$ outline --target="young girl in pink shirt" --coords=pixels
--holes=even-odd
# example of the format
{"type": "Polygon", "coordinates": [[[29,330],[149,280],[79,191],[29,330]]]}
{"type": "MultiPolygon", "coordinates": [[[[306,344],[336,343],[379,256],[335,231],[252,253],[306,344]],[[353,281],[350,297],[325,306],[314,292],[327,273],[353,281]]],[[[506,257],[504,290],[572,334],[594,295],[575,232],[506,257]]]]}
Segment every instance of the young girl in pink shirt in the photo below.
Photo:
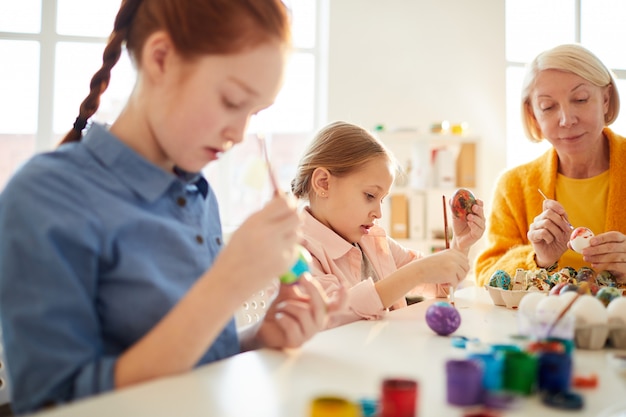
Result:
{"type": "Polygon", "coordinates": [[[363,128],[344,122],[335,122],[322,129],[312,141],[301,160],[291,185],[293,194],[300,199],[309,203],[304,207],[303,245],[312,255],[311,272],[330,295],[343,288],[348,289],[348,306],[342,314],[336,314],[327,325],[332,327],[362,319],[380,319],[388,310],[406,306],[405,294],[418,293],[428,297],[446,297],[449,285],[456,285],[465,278],[470,267],[468,257],[469,248],[483,235],[485,224],[482,200],[477,200],[466,220],[452,219],[453,238],[449,249],[426,256],[406,248],[387,236],[383,228],[376,225],[381,216],[383,199],[387,196],[394,181],[397,167],[393,157],[383,144],[363,128]]]}

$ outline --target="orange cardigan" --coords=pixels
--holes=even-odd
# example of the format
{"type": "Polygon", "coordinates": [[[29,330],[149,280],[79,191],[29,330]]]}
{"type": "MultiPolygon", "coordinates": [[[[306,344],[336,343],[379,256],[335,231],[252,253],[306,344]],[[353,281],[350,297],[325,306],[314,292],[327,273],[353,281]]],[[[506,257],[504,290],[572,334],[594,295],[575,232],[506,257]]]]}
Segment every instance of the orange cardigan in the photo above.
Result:
{"type": "MultiPolygon", "coordinates": [[[[475,267],[476,273],[476,284],[482,286],[487,282],[495,270],[502,269],[513,275],[517,268],[534,270],[538,268],[534,260],[534,251],[526,235],[533,220],[542,211],[543,197],[537,192],[538,188],[545,192],[547,198],[554,198],[558,163],[557,153],[553,148],[531,162],[512,169],[502,174],[495,190],[487,230],[487,247],[477,258],[475,267]]],[[[626,139],[605,128],[602,132],[608,141],[610,149],[609,186],[607,209],[604,231],[618,231],[626,234],[626,216],[623,212],[626,201],[626,139]]]]}

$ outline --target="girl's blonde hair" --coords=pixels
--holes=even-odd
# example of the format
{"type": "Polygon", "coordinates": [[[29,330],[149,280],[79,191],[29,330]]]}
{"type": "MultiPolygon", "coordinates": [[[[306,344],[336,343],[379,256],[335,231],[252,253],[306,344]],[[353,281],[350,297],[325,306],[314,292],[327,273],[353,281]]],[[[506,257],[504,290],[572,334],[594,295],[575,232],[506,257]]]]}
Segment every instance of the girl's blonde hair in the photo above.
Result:
{"type": "Polygon", "coordinates": [[[340,177],[345,176],[360,169],[368,162],[377,158],[384,158],[389,162],[396,172],[398,172],[398,165],[390,151],[385,147],[383,143],[366,130],[361,127],[345,122],[339,121],[330,124],[320,130],[309,145],[298,165],[295,177],[291,183],[291,191],[297,198],[308,199],[311,188],[311,177],[316,168],[325,167],[332,175],[340,177]]]}
{"type": "Polygon", "coordinates": [[[619,115],[620,102],[614,76],[610,70],[590,51],[578,44],[563,44],[542,52],[528,65],[522,88],[521,104],[522,122],[525,133],[532,142],[539,142],[544,139],[543,134],[534,116],[530,97],[534,88],[537,76],[542,71],[551,69],[569,72],[581,77],[598,87],[608,87],[610,96],[608,110],[605,116],[605,125],[611,125],[619,115]]]}

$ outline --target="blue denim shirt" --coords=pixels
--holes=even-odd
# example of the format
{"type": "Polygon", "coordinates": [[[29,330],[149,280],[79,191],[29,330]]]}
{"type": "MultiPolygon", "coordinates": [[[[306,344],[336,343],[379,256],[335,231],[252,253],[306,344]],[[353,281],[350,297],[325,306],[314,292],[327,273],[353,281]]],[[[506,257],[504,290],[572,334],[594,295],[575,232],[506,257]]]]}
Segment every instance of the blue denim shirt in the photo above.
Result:
{"type": "MultiPolygon", "coordinates": [[[[141,338],[169,311],[212,264],[223,243],[217,201],[211,188],[201,175],[181,172],[168,173],[144,159],[99,125],[93,125],[81,143],[64,145],[56,151],[35,156],[18,171],[0,196],[0,314],[12,393],[12,406],[16,413],[32,411],[46,404],[64,402],[113,389],[113,369],[118,356],[141,338]]],[[[232,319],[198,364],[216,360],[238,353],[240,348],[235,326],[232,319]]]]}

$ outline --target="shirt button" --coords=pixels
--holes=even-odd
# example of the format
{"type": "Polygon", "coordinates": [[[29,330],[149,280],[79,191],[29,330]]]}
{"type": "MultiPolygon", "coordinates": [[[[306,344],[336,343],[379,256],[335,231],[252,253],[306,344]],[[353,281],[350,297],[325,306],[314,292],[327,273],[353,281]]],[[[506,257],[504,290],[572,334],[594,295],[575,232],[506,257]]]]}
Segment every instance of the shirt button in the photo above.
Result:
{"type": "Polygon", "coordinates": [[[180,207],[184,207],[186,204],[186,199],[183,197],[178,197],[176,202],[180,207]]]}
{"type": "Polygon", "coordinates": [[[202,236],[201,235],[197,235],[195,239],[196,239],[196,241],[200,244],[204,243],[204,240],[202,236]]]}
{"type": "Polygon", "coordinates": [[[222,241],[220,237],[217,237],[215,240],[216,244],[219,246],[223,245],[222,244],[222,241]]]}

